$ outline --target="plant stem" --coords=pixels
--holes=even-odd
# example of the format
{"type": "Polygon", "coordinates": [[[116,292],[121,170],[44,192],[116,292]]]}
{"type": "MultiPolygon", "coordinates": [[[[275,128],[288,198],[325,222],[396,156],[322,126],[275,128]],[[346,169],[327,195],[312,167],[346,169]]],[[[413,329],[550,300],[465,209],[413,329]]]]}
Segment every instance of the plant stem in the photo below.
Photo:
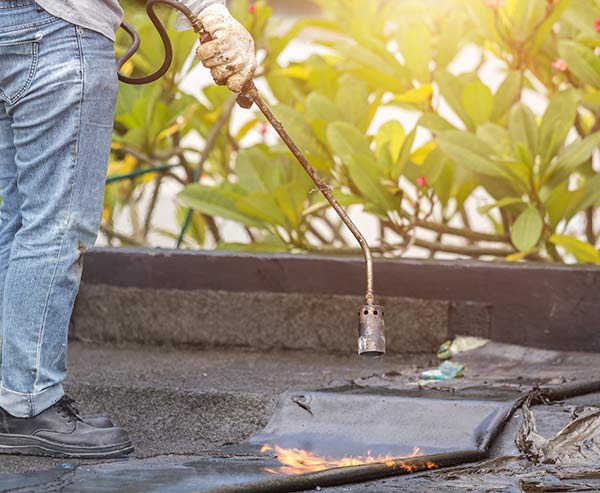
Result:
{"type": "Polygon", "coordinates": [[[133,237],[122,234],[116,231],[106,224],[102,224],[100,227],[101,232],[106,235],[110,242],[113,239],[118,239],[122,243],[126,245],[130,245],[142,247],[146,247],[147,244],[133,237]]]}
{"type": "MultiPolygon", "coordinates": [[[[230,117],[236,102],[236,95],[231,95],[225,104],[221,113],[217,121],[210,131],[206,139],[205,146],[202,152],[195,172],[194,181],[199,180],[202,176],[204,165],[215,146],[220,132],[224,128],[230,117]]],[[[180,248],[182,244],[189,225],[191,221],[192,209],[189,209],[177,242],[177,248],[180,248]]],[[[219,236],[218,234],[215,239],[219,236]]],[[[213,233],[215,232],[211,229],[213,233]]]]}
{"type": "Polygon", "coordinates": [[[161,173],[155,180],[155,184],[151,199],[148,208],[144,222],[143,229],[143,238],[146,240],[150,229],[152,217],[156,207],[158,198],[160,191],[163,177],[161,173]]]}

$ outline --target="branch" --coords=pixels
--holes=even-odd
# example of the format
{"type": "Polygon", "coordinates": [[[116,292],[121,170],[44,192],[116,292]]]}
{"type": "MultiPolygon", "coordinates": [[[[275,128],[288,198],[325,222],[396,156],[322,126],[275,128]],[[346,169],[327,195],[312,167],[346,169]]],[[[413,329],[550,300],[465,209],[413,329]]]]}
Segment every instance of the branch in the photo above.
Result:
{"type": "MultiPolygon", "coordinates": [[[[498,235],[468,230],[468,229],[453,227],[446,225],[418,219],[414,221],[414,226],[418,227],[439,233],[449,235],[462,237],[468,240],[475,241],[480,241],[502,243],[509,243],[510,241],[508,235],[498,235]]],[[[403,217],[412,221],[412,217],[404,211],[400,211],[403,217]]],[[[385,224],[389,226],[389,222],[385,224]]]]}
{"type": "Polygon", "coordinates": [[[463,246],[453,245],[449,245],[435,241],[430,241],[419,239],[410,234],[406,230],[391,222],[385,222],[391,229],[407,241],[412,241],[415,246],[427,249],[432,252],[441,252],[457,254],[477,258],[483,256],[505,257],[512,254],[516,253],[515,248],[505,248],[483,247],[468,245],[463,246]]]}
{"type": "Polygon", "coordinates": [[[125,244],[142,247],[146,247],[147,245],[146,243],[132,237],[119,233],[106,224],[102,224],[100,227],[101,232],[106,235],[109,241],[115,238],[125,244]]]}
{"type": "Polygon", "coordinates": [[[204,165],[215,146],[220,133],[230,117],[236,102],[236,96],[232,94],[226,102],[220,115],[215,124],[211,129],[206,139],[204,148],[200,156],[197,168],[198,176],[198,180],[201,176],[204,165]]]}
{"type": "Polygon", "coordinates": [[[594,229],[594,212],[595,210],[593,205],[585,210],[586,222],[586,238],[590,244],[595,245],[596,241],[596,237],[594,229]]]}
{"type": "Polygon", "coordinates": [[[150,228],[153,213],[155,209],[160,191],[163,176],[159,175],[155,180],[155,186],[152,195],[150,203],[148,208],[144,222],[143,229],[142,233],[145,240],[147,238],[150,228]]]}

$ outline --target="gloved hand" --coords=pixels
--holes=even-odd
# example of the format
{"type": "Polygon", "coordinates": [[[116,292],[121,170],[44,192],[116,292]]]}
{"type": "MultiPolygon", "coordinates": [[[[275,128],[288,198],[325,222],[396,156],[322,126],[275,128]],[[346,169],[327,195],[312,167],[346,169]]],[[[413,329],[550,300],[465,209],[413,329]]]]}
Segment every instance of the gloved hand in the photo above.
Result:
{"type": "Polygon", "coordinates": [[[214,4],[205,8],[198,14],[198,18],[207,33],[211,34],[212,40],[202,44],[197,51],[197,55],[205,67],[209,68],[216,83],[220,85],[227,85],[232,92],[239,93],[247,82],[252,79],[256,68],[256,62],[254,41],[246,29],[235,19],[231,15],[226,7],[221,4],[214,4]]]}

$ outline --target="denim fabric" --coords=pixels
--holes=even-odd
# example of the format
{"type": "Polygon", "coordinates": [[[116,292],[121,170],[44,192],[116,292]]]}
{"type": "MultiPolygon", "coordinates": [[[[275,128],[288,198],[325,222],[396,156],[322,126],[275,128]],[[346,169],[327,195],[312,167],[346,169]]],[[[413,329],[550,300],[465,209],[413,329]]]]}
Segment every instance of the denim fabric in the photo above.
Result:
{"type": "Polygon", "coordinates": [[[16,417],[31,417],[43,412],[63,396],[62,383],[66,377],[66,357],[68,326],[81,275],[83,252],[94,243],[101,218],[104,188],[117,91],[117,83],[113,43],[104,36],[69,23],[46,12],[31,0],[0,0],[0,187],[2,198],[0,210],[0,324],[2,331],[0,407],[16,417]]]}

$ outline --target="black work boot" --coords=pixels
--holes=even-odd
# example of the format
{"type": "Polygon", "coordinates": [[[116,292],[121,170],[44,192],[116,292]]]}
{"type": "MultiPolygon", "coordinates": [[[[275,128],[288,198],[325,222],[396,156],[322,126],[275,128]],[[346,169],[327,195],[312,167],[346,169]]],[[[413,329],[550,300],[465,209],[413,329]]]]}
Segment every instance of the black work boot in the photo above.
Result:
{"type": "Polygon", "coordinates": [[[132,452],[133,447],[125,430],[117,427],[105,428],[98,428],[84,422],[70,398],[66,397],[34,418],[16,418],[0,408],[0,453],[11,454],[36,455],[71,458],[111,458],[123,456],[132,452]]]}
{"type": "Polygon", "coordinates": [[[111,428],[115,426],[111,419],[106,416],[82,416],[78,406],[75,400],[70,397],[65,395],[63,399],[71,406],[78,416],[81,416],[81,420],[85,423],[96,428],[111,428]]]}
{"type": "Polygon", "coordinates": [[[95,428],[111,428],[115,427],[115,426],[111,419],[105,416],[83,416],[82,418],[83,422],[95,428]]]}

